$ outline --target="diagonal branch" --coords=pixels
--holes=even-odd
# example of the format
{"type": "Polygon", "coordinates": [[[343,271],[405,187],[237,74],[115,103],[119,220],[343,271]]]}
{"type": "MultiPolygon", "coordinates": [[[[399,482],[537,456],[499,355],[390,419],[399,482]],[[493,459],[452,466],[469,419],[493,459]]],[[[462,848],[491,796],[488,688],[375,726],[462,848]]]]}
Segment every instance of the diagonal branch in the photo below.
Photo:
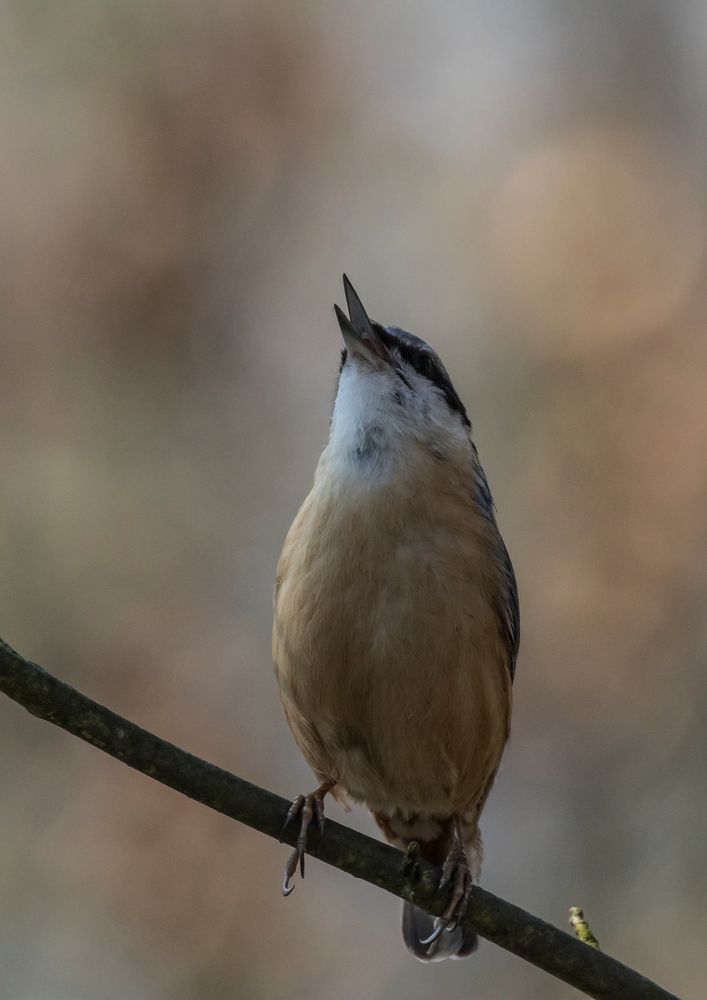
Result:
{"type": "MultiPolygon", "coordinates": [[[[154,779],[199,802],[277,839],[289,802],[163,740],[95,702],[19,655],[0,639],[0,690],[33,714],[64,729],[154,779]]],[[[464,924],[484,937],[595,998],[678,1000],[675,996],[614,959],[477,886],[464,924]]],[[[417,905],[436,916],[444,910],[445,896],[437,891],[439,872],[428,864],[414,865],[415,878],[403,871],[404,856],[395,849],[330,821],[322,842],[314,838],[308,853],[327,863],[417,905]]],[[[282,840],[293,845],[297,831],[286,831],[282,840]]]]}

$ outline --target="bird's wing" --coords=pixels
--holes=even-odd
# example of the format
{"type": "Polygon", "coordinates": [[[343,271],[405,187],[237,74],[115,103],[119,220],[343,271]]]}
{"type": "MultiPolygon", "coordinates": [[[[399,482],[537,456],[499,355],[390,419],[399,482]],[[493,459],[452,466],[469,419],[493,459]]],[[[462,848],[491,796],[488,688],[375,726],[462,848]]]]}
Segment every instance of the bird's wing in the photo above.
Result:
{"type": "Polygon", "coordinates": [[[512,681],[514,677],[520,637],[520,622],[518,593],[515,575],[509,554],[496,523],[494,505],[487,479],[478,457],[476,448],[472,443],[474,471],[474,500],[479,509],[492,526],[499,568],[500,586],[496,596],[496,608],[500,623],[502,636],[507,652],[507,666],[512,681]]]}

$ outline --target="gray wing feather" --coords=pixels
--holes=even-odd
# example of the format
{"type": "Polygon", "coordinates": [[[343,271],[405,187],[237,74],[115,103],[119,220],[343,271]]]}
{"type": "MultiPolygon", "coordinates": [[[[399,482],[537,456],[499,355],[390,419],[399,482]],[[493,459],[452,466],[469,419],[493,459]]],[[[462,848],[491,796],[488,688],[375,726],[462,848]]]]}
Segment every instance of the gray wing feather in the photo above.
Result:
{"type": "Polygon", "coordinates": [[[483,469],[480,463],[475,445],[472,443],[475,481],[474,500],[482,514],[490,521],[493,526],[501,579],[501,587],[496,600],[496,604],[504,640],[508,654],[508,670],[513,681],[520,638],[520,622],[518,592],[515,575],[509,554],[497,526],[492,495],[483,469]]]}

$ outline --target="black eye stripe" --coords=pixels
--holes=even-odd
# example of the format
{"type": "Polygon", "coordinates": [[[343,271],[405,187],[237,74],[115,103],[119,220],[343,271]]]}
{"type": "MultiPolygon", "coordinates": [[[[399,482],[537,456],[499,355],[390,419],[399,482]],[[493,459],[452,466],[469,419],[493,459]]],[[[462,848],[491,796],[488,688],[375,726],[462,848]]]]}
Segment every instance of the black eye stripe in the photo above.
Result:
{"type": "Polygon", "coordinates": [[[443,394],[450,409],[460,414],[465,425],[470,428],[470,423],[465,408],[444,369],[432,353],[423,347],[419,347],[416,343],[408,341],[402,336],[397,338],[389,334],[392,343],[388,346],[396,346],[400,354],[420,375],[433,383],[443,394]]]}
{"type": "Polygon", "coordinates": [[[419,351],[417,355],[412,361],[412,363],[419,374],[433,381],[438,374],[439,370],[432,357],[419,351]]]}
{"type": "MultiPolygon", "coordinates": [[[[398,353],[399,357],[411,366],[422,376],[434,384],[442,393],[449,408],[459,414],[464,424],[469,429],[471,425],[466,410],[441,362],[429,346],[422,339],[399,328],[387,328],[373,321],[373,325],[385,345],[398,353]]],[[[410,389],[410,384],[402,371],[398,370],[397,373],[402,382],[410,389]]],[[[342,368],[346,358],[346,350],[342,354],[342,368]]]]}

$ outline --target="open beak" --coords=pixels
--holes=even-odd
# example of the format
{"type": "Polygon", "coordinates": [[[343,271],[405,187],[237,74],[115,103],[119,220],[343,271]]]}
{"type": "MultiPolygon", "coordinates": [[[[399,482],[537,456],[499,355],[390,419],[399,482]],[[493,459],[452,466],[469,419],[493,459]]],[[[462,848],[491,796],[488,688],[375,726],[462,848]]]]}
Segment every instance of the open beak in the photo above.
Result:
{"type": "Polygon", "coordinates": [[[395,367],[395,359],[370,320],[357,294],[345,273],[343,279],[349,317],[336,304],[334,308],[346,347],[350,354],[361,357],[377,366],[381,361],[395,367]]]}

